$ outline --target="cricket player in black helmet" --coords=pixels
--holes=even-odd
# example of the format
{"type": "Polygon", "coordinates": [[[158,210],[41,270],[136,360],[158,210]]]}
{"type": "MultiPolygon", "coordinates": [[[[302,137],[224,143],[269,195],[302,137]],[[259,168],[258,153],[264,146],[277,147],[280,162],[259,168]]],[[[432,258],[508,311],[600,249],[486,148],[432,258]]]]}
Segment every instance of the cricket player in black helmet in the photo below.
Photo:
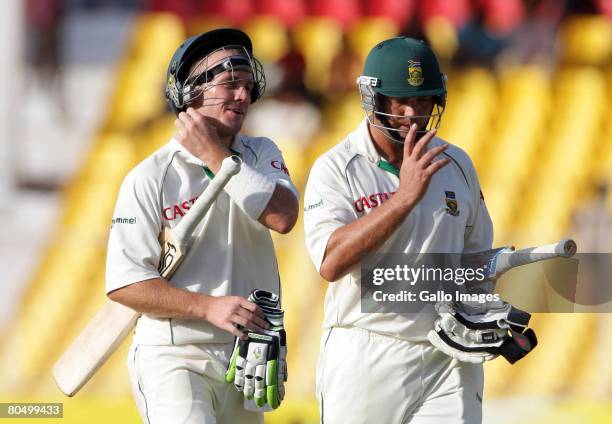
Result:
{"type": "Polygon", "coordinates": [[[251,104],[264,95],[265,81],[262,66],[254,56],[251,39],[241,30],[228,28],[215,30],[189,38],[177,49],[168,67],[165,95],[175,118],[176,133],[171,140],[134,168],[125,178],[118,197],[107,255],[106,289],[110,298],[141,313],[128,359],[128,368],[134,396],[142,419],[147,423],[169,423],[244,424],[263,423],[263,411],[278,408],[283,398],[286,375],[286,344],[278,267],[270,232],[287,233],[295,224],[298,212],[298,193],[289,176],[280,151],[271,139],[240,134],[240,129],[251,104]],[[240,156],[240,171],[231,178],[196,229],[194,241],[180,266],[169,281],[161,277],[158,267],[161,251],[158,237],[163,230],[175,228],[219,171],[222,161],[232,155],[240,156]]]}

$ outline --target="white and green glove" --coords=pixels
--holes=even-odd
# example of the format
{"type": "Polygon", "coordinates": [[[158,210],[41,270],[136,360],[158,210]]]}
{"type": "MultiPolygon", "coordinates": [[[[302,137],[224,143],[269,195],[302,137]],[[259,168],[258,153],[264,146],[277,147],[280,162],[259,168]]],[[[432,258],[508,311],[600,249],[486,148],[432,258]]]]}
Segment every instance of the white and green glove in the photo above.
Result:
{"type": "Polygon", "coordinates": [[[244,393],[245,399],[252,400],[258,408],[267,405],[272,409],[277,409],[284,397],[284,384],[287,380],[287,372],[286,357],[287,351],[284,324],[284,311],[278,307],[279,298],[276,294],[263,290],[254,290],[247,299],[257,304],[264,313],[266,319],[270,325],[270,329],[259,331],[246,330],[247,340],[236,338],[234,348],[225,378],[227,383],[233,383],[238,390],[244,393]]]}

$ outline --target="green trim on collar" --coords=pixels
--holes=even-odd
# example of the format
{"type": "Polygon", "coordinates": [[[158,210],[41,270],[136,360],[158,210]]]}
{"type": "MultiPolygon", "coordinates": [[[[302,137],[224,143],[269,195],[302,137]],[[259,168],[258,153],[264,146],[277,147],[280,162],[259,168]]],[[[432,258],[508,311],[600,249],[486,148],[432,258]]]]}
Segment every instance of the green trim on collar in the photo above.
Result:
{"type": "Polygon", "coordinates": [[[399,169],[394,165],[382,159],[379,162],[378,167],[383,170],[393,174],[399,177],[399,169]]]}
{"type": "Polygon", "coordinates": [[[207,166],[204,166],[202,167],[203,171],[207,177],[211,180],[213,179],[215,175],[214,174],[207,166]]]}

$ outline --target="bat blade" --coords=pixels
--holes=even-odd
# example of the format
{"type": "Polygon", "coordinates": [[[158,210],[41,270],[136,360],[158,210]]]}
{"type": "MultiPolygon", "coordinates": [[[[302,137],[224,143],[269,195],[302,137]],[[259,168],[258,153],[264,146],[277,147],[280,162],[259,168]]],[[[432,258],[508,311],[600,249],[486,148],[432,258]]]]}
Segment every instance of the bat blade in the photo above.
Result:
{"type": "Polygon", "coordinates": [[[165,227],[160,236],[160,244],[162,247],[162,253],[158,268],[159,275],[167,279],[171,278],[175,271],[182,262],[184,256],[183,251],[181,248],[181,244],[177,242],[171,230],[165,227]]]}
{"type": "Polygon", "coordinates": [[[72,344],[58,360],[54,365],[52,371],[56,384],[65,395],[72,396],[77,393],[105,362],[132,330],[139,316],[137,312],[116,302],[107,301],[77,337],[72,344]]]}
{"type": "MultiPolygon", "coordinates": [[[[58,387],[66,396],[72,396],[80,390],[117,349],[123,341],[132,331],[141,313],[108,299],[102,307],[53,366],[52,373],[58,387]]],[[[239,172],[242,161],[238,156],[231,156],[223,161],[219,172],[192,206],[190,210],[176,227],[172,230],[165,228],[160,235],[162,253],[158,270],[163,278],[169,280],[181,263],[194,237],[193,233],[231,177],[239,172]]]]}

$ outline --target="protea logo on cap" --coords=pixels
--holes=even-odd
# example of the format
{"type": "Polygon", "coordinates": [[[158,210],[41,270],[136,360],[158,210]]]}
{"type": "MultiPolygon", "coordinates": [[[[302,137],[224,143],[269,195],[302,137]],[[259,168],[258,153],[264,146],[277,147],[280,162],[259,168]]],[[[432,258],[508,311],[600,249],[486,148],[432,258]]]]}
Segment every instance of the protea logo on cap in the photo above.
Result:
{"type": "Polygon", "coordinates": [[[424,80],[422,71],[421,62],[413,60],[408,60],[408,72],[409,78],[407,79],[408,83],[412,86],[420,86],[423,84],[424,80]]]}

